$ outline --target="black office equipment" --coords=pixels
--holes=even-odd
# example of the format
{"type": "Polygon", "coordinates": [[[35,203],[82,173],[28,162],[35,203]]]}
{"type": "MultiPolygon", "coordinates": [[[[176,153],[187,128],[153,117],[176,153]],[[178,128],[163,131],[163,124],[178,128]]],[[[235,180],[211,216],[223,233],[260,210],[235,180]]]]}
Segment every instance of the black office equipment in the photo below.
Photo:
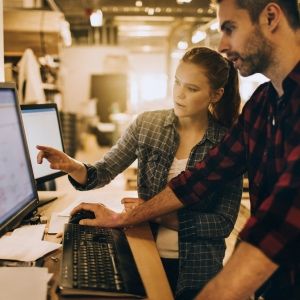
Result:
{"type": "MultiPolygon", "coordinates": [[[[64,146],[58,110],[55,103],[49,103],[47,104],[43,104],[21,105],[21,109],[25,132],[35,179],[36,179],[38,190],[48,190],[44,186],[45,183],[51,181],[53,188],[51,189],[55,189],[55,184],[53,180],[58,177],[66,174],[58,170],[51,169],[47,160],[43,160],[43,164],[37,164],[37,156],[38,150],[36,149],[36,145],[41,145],[50,146],[59,150],[64,151],[64,146]]],[[[40,198],[39,206],[47,203],[52,200],[56,199],[56,197],[44,198],[40,198]]]]}
{"type": "Polygon", "coordinates": [[[63,243],[63,254],[59,287],[62,295],[91,295],[121,297],[145,298],[146,294],[133,257],[125,234],[122,230],[94,227],[68,223],[65,225],[63,243]]]}
{"type": "Polygon", "coordinates": [[[38,198],[32,169],[23,128],[15,84],[11,83],[0,83],[0,172],[0,235],[12,229],[20,223],[24,217],[31,213],[36,209],[38,202],[38,198]]]}
{"type": "Polygon", "coordinates": [[[38,150],[36,149],[36,145],[43,145],[50,146],[59,150],[64,151],[64,147],[58,111],[56,104],[53,103],[43,104],[21,105],[21,109],[25,132],[26,136],[34,174],[37,184],[43,183],[50,180],[66,174],[58,170],[51,169],[48,163],[44,162],[43,164],[37,164],[37,156],[38,150]]]}
{"type": "Polygon", "coordinates": [[[85,219],[95,219],[95,214],[91,211],[85,210],[81,210],[79,211],[70,217],[69,223],[74,224],[79,224],[80,220],[85,219]]]}

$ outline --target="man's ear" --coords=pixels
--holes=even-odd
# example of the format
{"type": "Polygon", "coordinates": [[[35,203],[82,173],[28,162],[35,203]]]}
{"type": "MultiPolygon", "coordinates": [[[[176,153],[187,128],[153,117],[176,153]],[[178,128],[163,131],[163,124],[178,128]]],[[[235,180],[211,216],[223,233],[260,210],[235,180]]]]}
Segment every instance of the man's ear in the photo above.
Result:
{"type": "Polygon", "coordinates": [[[260,19],[260,23],[263,24],[267,25],[268,30],[272,32],[276,30],[281,19],[283,15],[283,12],[281,8],[278,4],[274,3],[270,3],[266,5],[261,14],[260,19]]]}

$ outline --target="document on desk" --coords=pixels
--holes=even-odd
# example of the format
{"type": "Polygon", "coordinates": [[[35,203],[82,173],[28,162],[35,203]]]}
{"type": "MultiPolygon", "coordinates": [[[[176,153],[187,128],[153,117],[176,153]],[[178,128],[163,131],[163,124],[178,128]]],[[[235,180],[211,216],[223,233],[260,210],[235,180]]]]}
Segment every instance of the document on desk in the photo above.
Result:
{"type": "Polygon", "coordinates": [[[69,216],[62,216],[57,212],[53,212],[51,215],[51,217],[48,229],[48,234],[54,234],[59,233],[64,231],[64,224],[66,224],[68,222],[69,218],[69,216]]]}
{"type": "Polygon", "coordinates": [[[65,209],[58,214],[61,216],[70,216],[71,210],[82,202],[89,203],[99,203],[103,204],[110,209],[116,212],[121,212],[125,208],[121,202],[122,199],[126,197],[134,198],[138,197],[137,195],[137,191],[110,190],[100,189],[96,191],[95,190],[89,191],[80,192],[79,196],[65,209]]]}
{"type": "Polygon", "coordinates": [[[26,267],[1,267],[0,270],[1,294],[1,299],[18,300],[47,300],[47,284],[50,279],[52,275],[48,273],[48,268],[26,267]]]}
{"type": "Polygon", "coordinates": [[[15,229],[10,236],[13,237],[23,237],[27,239],[29,239],[42,240],[44,235],[45,227],[47,225],[43,224],[38,224],[40,225],[26,225],[15,229]]]}
{"type": "Polygon", "coordinates": [[[53,251],[61,247],[61,245],[56,243],[41,240],[43,236],[45,225],[30,225],[28,226],[24,226],[20,228],[15,230],[10,236],[3,236],[0,240],[0,259],[12,260],[25,261],[34,261],[48,253],[53,251]]]}

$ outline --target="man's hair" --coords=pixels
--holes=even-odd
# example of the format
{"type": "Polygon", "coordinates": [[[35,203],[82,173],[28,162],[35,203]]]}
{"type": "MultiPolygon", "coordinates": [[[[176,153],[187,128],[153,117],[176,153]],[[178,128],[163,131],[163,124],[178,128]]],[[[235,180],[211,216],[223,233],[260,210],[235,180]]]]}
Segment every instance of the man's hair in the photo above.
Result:
{"type": "MultiPolygon", "coordinates": [[[[296,29],[300,28],[300,23],[299,10],[297,0],[235,0],[237,7],[247,10],[253,23],[257,22],[260,14],[266,5],[273,2],[279,5],[283,11],[291,28],[296,29]]],[[[216,0],[212,2],[222,3],[222,0],[216,0]]]]}

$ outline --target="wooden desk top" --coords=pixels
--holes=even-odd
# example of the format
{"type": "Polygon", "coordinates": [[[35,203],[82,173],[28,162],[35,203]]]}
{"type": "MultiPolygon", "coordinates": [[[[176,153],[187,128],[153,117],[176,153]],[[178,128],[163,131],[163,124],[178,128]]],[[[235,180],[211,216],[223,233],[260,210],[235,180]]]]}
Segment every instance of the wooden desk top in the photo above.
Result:
{"type": "MultiPolygon", "coordinates": [[[[126,230],[125,232],[134,257],[141,277],[145,287],[149,300],[173,299],[172,293],[166,276],[149,226],[145,223],[126,230]]],[[[53,253],[48,255],[45,260],[45,266],[49,268],[49,273],[55,273],[50,283],[47,300],[53,300],[64,299],[57,294],[56,290],[59,274],[61,250],[58,250],[53,253]]],[[[48,216],[48,224],[52,212],[59,212],[73,202],[75,198],[77,191],[73,191],[71,192],[66,192],[64,196],[59,196],[57,200],[39,208],[39,213],[43,216],[48,216]]],[[[61,238],[56,238],[55,235],[50,235],[46,234],[45,239],[49,241],[60,242],[61,238]]],[[[81,300],[90,299],[94,299],[96,298],[85,298],[81,297],[81,300]]],[[[69,297],[65,299],[77,299],[73,297],[69,297]]]]}

